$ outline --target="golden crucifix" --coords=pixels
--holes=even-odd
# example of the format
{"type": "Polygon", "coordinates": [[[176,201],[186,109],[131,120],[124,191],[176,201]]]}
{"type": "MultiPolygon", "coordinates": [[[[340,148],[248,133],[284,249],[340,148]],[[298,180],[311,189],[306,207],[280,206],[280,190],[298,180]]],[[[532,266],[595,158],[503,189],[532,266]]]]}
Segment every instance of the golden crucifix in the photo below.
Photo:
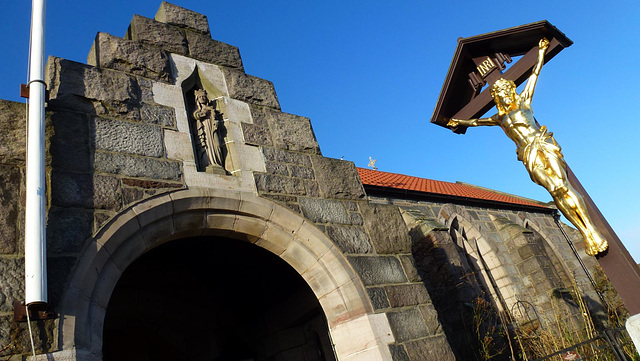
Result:
{"type": "Polygon", "coordinates": [[[556,142],[552,133],[547,131],[546,126],[540,126],[534,118],[531,103],[538,77],[544,61],[544,54],[549,45],[549,41],[544,37],[539,43],[538,58],[536,63],[523,91],[518,95],[513,81],[502,78],[495,81],[491,89],[491,95],[499,112],[488,118],[463,120],[459,119],[450,119],[446,125],[455,129],[459,126],[469,127],[482,126],[500,126],[508,137],[516,144],[516,152],[519,160],[523,162],[533,181],[547,189],[553,198],[558,208],[562,213],[581,233],[585,242],[587,255],[595,255],[606,250],[608,246],[607,242],[594,225],[590,217],[582,195],[572,186],[567,175],[567,165],[561,152],[561,148],[556,142]]]}

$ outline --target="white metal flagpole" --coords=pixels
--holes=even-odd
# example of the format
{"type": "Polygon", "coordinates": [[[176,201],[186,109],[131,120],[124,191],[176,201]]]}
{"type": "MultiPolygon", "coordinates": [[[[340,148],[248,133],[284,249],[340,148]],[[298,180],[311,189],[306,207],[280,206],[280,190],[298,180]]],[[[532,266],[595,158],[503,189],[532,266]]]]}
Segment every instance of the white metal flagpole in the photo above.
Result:
{"type": "Polygon", "coordinates": [[[45,176],[45,112],[44,108],[45,98],[44,66],[45,34],[45,0],[32,0],[32,7],[30,56],[28,121],[27,126],[28,131],[27,146],[26,179],[25,241],[25,305],[47,303],[46,246],[46,227],[45,223],[46,205],[45,176]]]}

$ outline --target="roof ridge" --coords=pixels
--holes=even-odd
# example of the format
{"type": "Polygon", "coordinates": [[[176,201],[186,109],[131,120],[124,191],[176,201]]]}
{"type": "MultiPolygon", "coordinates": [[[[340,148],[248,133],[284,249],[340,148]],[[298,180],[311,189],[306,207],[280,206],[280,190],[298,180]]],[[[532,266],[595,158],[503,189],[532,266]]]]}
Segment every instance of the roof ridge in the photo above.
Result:
{"type": "Polygon", "coordinates": [[[539,204],[545,206],[553,206],[553,202],[545,202],[517,195],[506,192],[501,191],[473,184],[460,181],[456,181],[456,184],[464,185],[488,191],[493,192],[507,196],[520,199],[526,201],[539,204]]]}
{"type": "Polygon", "coordinates": [[[524,206],[531,206],[545,208],[552,207],[547,203],[542,202],[495,190],[462,182],[452,182],[436,180],[398,173],[388,172],[357,167],[358,173],[363,184],[366,185],[405,190],[464,198],[519,205],[524,206]]]}

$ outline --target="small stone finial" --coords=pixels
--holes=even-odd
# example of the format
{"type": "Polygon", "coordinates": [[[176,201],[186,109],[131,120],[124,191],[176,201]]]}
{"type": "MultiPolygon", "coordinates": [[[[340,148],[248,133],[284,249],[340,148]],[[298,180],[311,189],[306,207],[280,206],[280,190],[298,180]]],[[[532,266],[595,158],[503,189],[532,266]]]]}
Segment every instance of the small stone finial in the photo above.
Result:
{"type": "Polygon", "coordinates": [[[187,28],[203,34],[210,35],[210,30],[207,18],[205,15],[192,11],[170,3],[163,1],[158,11],[155,16],[155,20],[164,23],[184,28],[187,28]]]}

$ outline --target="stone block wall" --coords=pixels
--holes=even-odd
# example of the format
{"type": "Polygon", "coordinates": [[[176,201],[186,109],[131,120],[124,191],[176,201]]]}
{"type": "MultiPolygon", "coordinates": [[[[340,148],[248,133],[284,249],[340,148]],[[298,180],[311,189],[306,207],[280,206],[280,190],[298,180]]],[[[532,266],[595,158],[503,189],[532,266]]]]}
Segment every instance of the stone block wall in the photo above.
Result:
{"type": "MultiPolygon", "coordinates": [[[[47,70],[48,84],[51,96],[47,109],[51,124],[49,153],[51,158],[50,183],[51,193],[48,216],[47,237],[50,268],[57,270],[50,274],[50,305],[56,306],[67,276],[75,262],[86,240],[93,236],[99,228],[128,206],[145,198],[184,187],[181,164],[166,157],[162,139],[164,129],[176,128],[174,110],[155,103],[152,97],[151,80],[142,76],[151,76],[150,73],[135,74],[122,71],[81,64],[58,58],[49,58],[47,70]]],[[[166,81],[166,75],[156,75],[159,80],[166,81]]],[[[148,54],[144,49],[136,49],[141,55],[148,54]]],[[[100,33],[95,42],[103,39],[100,33]]]]}
{"type": "MultiPolygon", "coordinates": [[[[163,129],[175,128],[174,109],[155,104],[152,97],[151,80],[141,76],[154,77],[166,82],[166,74],[130,73],[85,65],[58,58],[50,58],[47,68],[47,82],[50,93],[46,123],[47,145],[46,172],[48,187],[47,220],[47,260],[49,303],[52,310],[58,305],[69,275],[85,242],[104,224],[124,208],[142,199],[161,193],[184,188],[181,163],[167,159],[162,140],[163,129]]],[[[24,299],[24,220],[25,104],[1,101],[0,106],[0,119],[3,131],[0,144],[0,171],[2,175],[2,213],[0,217],[0,265],[3,277],[0,281],[0,339],[14,345],[13,352],[20,353],[28,346],[25,323],[12,323],[13,301],[24,299]]],[[[54,350],[58,347],[54,330],[57,320],[38,321],[36,340],[42,341],[36,344],[38,352],[54,350]]],[[[144,49],[136,49],[140,53],[145,54],[144,49]]],[[[99,35],[97,41],[105,39],[99,35]]]]}
{"type": "Polygon", "coordinates": [[[2,135],[3,141],[0,142],[0,275],[0,338],[3,348],[12,338],[13,301],[23,299],[24,290],[24,240],[24,199],[25,169],[24,165],[25,157],[25,139],[26,135],[25,122],[26,113],[24,104],[5,101],[0,101],[0,125],[3,130],[2,135]]]}
{"type": "MultiPolygon", "coordinates": [[[[455,204],[413,199],[370,197],[375,202],[398,205],[402,210],[412,238],[414,259],[418,270],[428,290],[445,332],[458,358],[467,358],[469,340],[476,338],[469,324],[474,312],[467,306],[479,297],[489,297],[497,310],[506,308],[513,314],[517,301],[526,301],[533,305],[542,319],[553,320],[559,312],[575,319],[574,325],[580,325],[580,310],[568,303],[557,302],[552,306],[552,298],[558,298],[558,293],[572,289],[575,282],[596,314],[602,311],[598,297],[587,277],[553,219],[553,209],[538,212],[495,207],[482,207],[466,205],[462,202],[455,204]]],[[[597,264],[595,259],[586,255],[581,237],[578,232],[564,225],[589,270],[593,275],[597,264]]],[[[511,315],[518,321],[519,313],[511,315]]]]}
{"type": "Polygon", "coordinates": [[[398,207],[392,205],[372,204],[367,199],[353,162],[322,157],[308,119],[258,107],[251,107],[254,124],[243,127],[245,140],[261,147],[266,163],[266,172],[255,175],[257,189],[260,195],[273,200],[303,215],[327,235],[345,255],[365,286],[376,313],[386,313],[395,341],[389,348],[394,360],[450,360],[454,358],[429,295],[414,265],[409,234],[398,207]]]}
{"type": "Polygon", "coordinates": [[[458,360],[475,359],[477,355],[476,331],[472,326],[473,312],[470,306],[482,294],[482,290],[477,283],[473,273],[468,272],[471,268],[464,253],[452,238],[449,229],[414,209],[409,210],[403,209],[403,215],[411,236],[412,248],[412,254],[420,279],[424,284],[431,298],[443,331],[447,338],[458,360]]]}
{"type": "MultiPolygon", "coordinates": [[[[26,151],[26,104],[0,100],[0,126],[3,130],[0,136],[0,282],[0,347],[9,347],[3,354],[18,354],[29,351],[28,331],[26,323],[13,323],[14,301],[24,300],[24,219],[26,171],[25,167],[26,151]]],[[[55,349],[56,341],[54,337],[56,324],[55,320],[35,321],[33,330],[36,350],[43,352],[55,349]]],[[[58,279],[60,269],[65,267],[65,260],[58,258],[49,258],[47,268],[53,279],[58,279]]],[[[60,282],[50,284],[50,298],[55,299],[60,293],[60,282]]],[[[52,158],[49,154],[46,159],[47,169],[47,181],[51,182],[53,178],[51,171],[52,158]]],[[[47,130],[52,131],[52,119],[47,119],[47,130]]],[[[51,148],[51,139],[47,139],[47,147],[51,148]]],[[[52,194],[50,190],[47,197],[51,198],[52,194]]]]}

